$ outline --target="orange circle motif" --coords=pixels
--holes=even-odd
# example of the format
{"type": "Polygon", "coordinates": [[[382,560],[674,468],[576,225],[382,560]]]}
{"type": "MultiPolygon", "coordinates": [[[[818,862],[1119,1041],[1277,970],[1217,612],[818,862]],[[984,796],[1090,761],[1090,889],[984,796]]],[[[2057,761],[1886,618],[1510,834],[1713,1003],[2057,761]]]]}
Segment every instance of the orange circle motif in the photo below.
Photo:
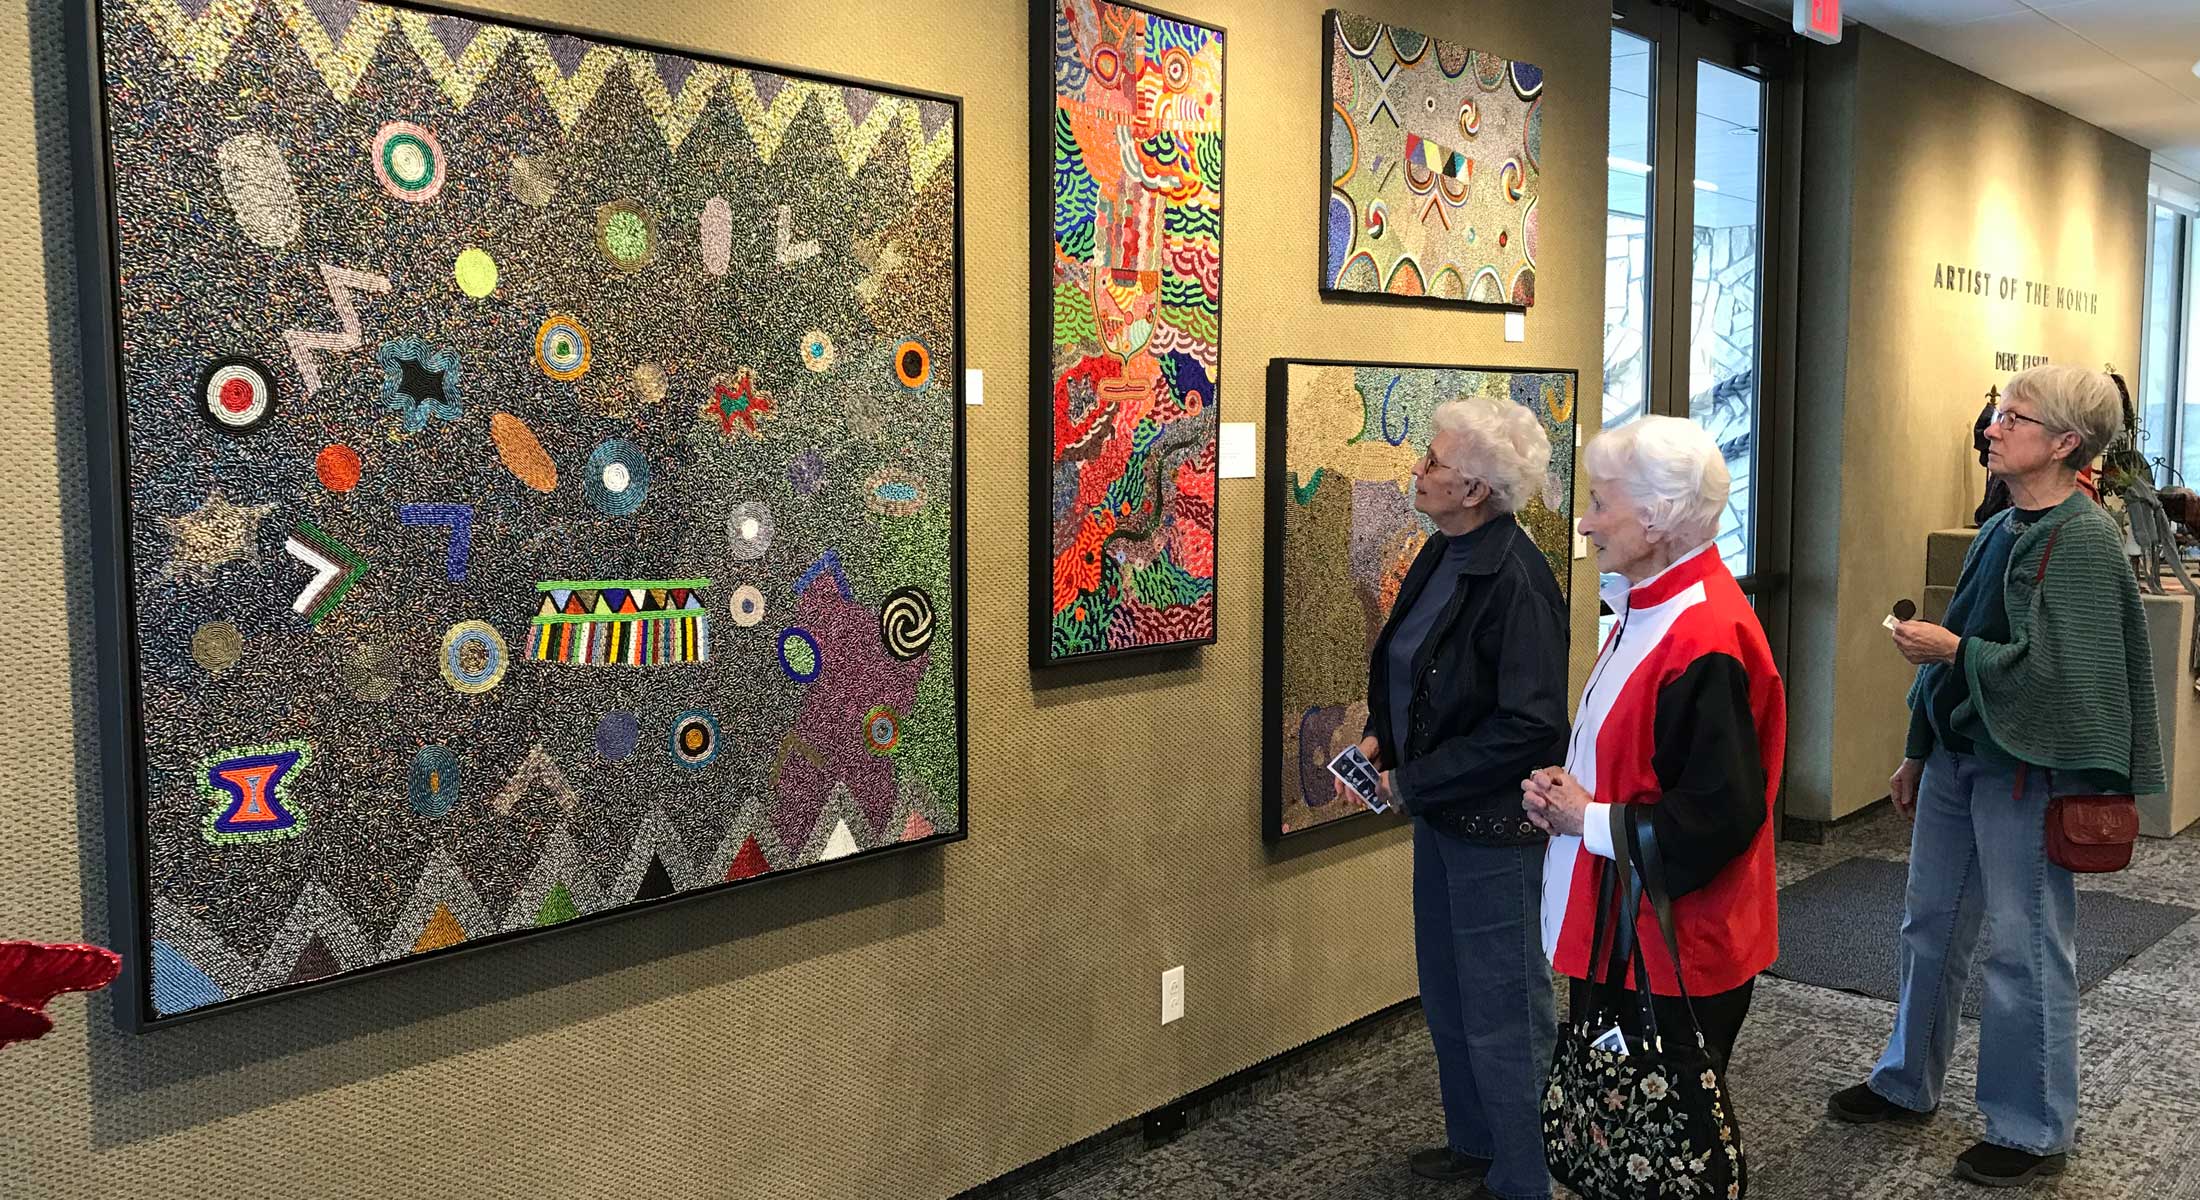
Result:
{"type": "Polygon", "coordinates": [[[324,488],[333,493],[349,492],[359,484],[361,476],[361,459],[354,450],[341,444],[331,444],[322,448],[315,460],[316,475],[324,488]]]}
{"type": "Polygon", "coordinates": [[[909,340],[900,344],[895,353],[894,366],[897,378],[904,387],[912,390],[922,387],[929,380],[930,364],[929,351],[921,341],[909,340]]]}

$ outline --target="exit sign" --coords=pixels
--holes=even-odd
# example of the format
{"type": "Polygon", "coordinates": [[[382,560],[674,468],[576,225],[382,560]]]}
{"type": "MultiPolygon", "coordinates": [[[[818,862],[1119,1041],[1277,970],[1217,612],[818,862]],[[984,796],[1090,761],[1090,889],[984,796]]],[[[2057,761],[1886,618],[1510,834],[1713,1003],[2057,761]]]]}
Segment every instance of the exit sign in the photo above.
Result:
{"type": "Polygon", "coordinates": [[[1840,11],[1840,0],[1794,0],[1793,27],[1795,32],[1820,43],[1829,44],[1839,43],[1842,27],[1840,11]]]}

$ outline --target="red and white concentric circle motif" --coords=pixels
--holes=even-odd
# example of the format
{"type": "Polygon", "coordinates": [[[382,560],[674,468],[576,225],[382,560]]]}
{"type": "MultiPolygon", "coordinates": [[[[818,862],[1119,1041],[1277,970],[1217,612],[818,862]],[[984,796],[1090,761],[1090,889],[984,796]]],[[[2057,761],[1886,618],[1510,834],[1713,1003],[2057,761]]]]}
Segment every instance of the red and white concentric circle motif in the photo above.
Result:
{"type": "Polygon", "coordinates": [[[233,434],[251,433],[271,418],[277,400],[273,374],[266,365],[248,357],[236,356],[219,359],[210,364],[202,375],[199,391],[202,415],[214,427],[233,434]]]}

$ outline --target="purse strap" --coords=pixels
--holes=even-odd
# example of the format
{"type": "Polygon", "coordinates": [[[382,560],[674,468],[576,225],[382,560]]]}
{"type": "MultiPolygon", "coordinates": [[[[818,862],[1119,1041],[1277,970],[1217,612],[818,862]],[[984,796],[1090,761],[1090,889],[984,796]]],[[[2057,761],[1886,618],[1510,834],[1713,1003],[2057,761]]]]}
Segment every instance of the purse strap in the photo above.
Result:
{"type": "MultiPolygon", "coordinates": [[[[2056,540],[2059,536],[2060,526],[2050,532],[2035,574],[2034,583],[2035,589],[2043,582],[2056,540]]],[[[2020,761],[2015,777],[2012,798],[2021,801],[2028,782],[2029,764],[2020,761]]],[[[2048,775],[2048,787],[2051,798],[2053,790],[2052,769],[2048,775]]]]}
{"type": "MultiPolygon", "coordinates": [[[[1613,964],[1616,958],[1619,935],[1618,902],[1611,863],[1599,862],[1598,881],[1587,982],[1590,1013],[1578,1015],[1591,1018],[1602,1008],[1602,990],[1615,986],[1613,964]]],[[[1617,985],[1624,986],[1624,972],[1617,985]]]]}
{"type": "MultiPolygon", "coordinates": [[[[1703,1043],[1702,1026],[1686,984],[1662,853],[1653,824],[1646,820],[1627,819],[1628,853],[1635,864],[1641,892],[1649,899],[1670,957],[1678,989],[1688,1016],[1689,1032],[1699,1046],[1703,1043]]],[[[1645,1013],[1650,1010],[1650,985],[1646,974],[1638,973],[1645,1013]]]]}
{"type": "Polygon", "coordinates": [[[2059,526],[2050,533],[2035,575],[2034,583],[2036,587],[2043,582],[2056,540],[2059,536],[2060,530],[2059,526]]]}
{"type": "MultiPolygon", "coordinates": [[[[1626,871],[1622,907],[1625,917],[1619,922],[1621,943],[1614,957],[1631,967],[1634,984],[1632,991],[1639,1008],[1640,1026],[1645,1043],[1653,1047],[1662,1047],[1654,1005],[1654,993],[1649,981],[1645,949],[1638,936],[1637,929],[1644,891],[1641,873],[1630,862],[1626,871]]],[[[1616,862],[1612,865],[1616,871],[1622,865],[1616,862]]],[[[1621,987],[1626,987],[1623,975],[1621,987]]]]}

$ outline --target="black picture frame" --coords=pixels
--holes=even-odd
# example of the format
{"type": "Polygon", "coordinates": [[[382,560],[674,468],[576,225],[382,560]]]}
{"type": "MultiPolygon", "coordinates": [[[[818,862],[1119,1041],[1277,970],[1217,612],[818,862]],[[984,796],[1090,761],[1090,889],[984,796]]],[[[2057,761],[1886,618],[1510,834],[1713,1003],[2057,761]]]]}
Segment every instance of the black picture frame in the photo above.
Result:
{"type": "Polygon", "coordinates": [[[156,1010],[152,997],[149,853],[143,837],[147,784],[140,724],[141,689],[130,521],[127,422],[119,341],[118,247],[101,26],[102,0],[68,0],[63,7],[79,297],[93,581],[97,610],[111,619],[95,622],[108,924],[107,939],[122,955],[113,1008],[119,1030],[139,1034],[210,1019],[394,972],[408,971],[580,927],[607,925],[729,892],[965,840],[970,836],[968,754],[967,423],[963,365],[969,357],[966,293],[964,100],[961,96],[753,58],[742,58],[555,23],[481,14],[421,0],[372,0],[387,7],[584,39],[590,42],[945,103],[953,108],[953,324],[956,341],[951,380],[953,509],[947,545],[955,636],[953,674],[957,705],[955,739],[958,773],[955,829],[842,857],[619,905],[546,927],[508,930],[295,984],[258,991],[169,1016],[156,1010]]]}
{"type": "MultiPolygon", "coordinates": [[[[1572,380],[1578,415],[1580,372],[1572,368],[1484,364],[1454,364],[1280,357],[1270,359],[1267,372],[1267,402],[1264,459],[1267,465],[1265,481],[1263,599],[1265,613],[1283,613],[1285,516],[1291,482],[1288,464],[1288,375],[1291,367],[1333,367],[1563,375],[1572,380]]],[[[1332,820],[1289,830],[1283,829],[1283,680],[1286,627],[1279,616],[1264,622],[1262,665],[1262,838],[1270,845],[1328,830],[1359,824],[1374,828],[1396,823],[1395,814],[1377,814],[1363,806],[1332,820]]],[[[1575,489],[1569,489],[1565,517],[1569,531],[1574,523],[1575,489]]],[[[1572,591],[1570,580],[1560,579],[1560,587],[1571,603],[1572,591]]],[[[1580,467],[1575,457],[1576,480],[1580,467]]]]}
{"type": "MultiPolygon", "coordinates": [[[[1032,389],[1030,543],[1030,664],[1038,669],[1191,650],[1218,642],[1222,610],[1219,564],[1221,537],[1221,489],[1217,486],[1215,506],[1217,569],[1214,632],[1207,637],[1071,655],[1055,655],[1052,644],[1053,498],[1054,371],[1053,360],[1053,128],[1056,96],[1053,79],[1055,15],[1060,0],[1034,0],[1031,10],[1031,144],[1034,161],[1032,208],[1033,269],[1031,295],[1032,389]]],[[[1227,156],[1228,31],[1225,27],[1149,5],[1103,0],[1114,6],[1200,27],[1214,33],[1223,43],[1221,80],[1223,140],[1227,156]]],[[[1218,319],[1214,396],[1208,401],[1216,412],[1219,483],[1219,430],[1223,348],[1218,319]]],[[[1218,266],[1216,297],[1219,313],[1225,292],[1226,255],[1218,266]]]]}
{"type": "Polygon", "coordinates": [[[1323,15],[1322,59],[1318,73],[1321,83],[1321,173],[1315,208],[1317,293],[1322,300],[1343,303],[1489,313],[1530,312],[1530,306],[1423,295],[1411,296],[1379,291],[1372,292],[1334,287],[1327,270],[1328,207],[1335,177],[1327,128],[1335,101],[1334,79],[1328,60],[1337,39],[1337,21],[1343,10],[1331,7],[1323,15]]]}

